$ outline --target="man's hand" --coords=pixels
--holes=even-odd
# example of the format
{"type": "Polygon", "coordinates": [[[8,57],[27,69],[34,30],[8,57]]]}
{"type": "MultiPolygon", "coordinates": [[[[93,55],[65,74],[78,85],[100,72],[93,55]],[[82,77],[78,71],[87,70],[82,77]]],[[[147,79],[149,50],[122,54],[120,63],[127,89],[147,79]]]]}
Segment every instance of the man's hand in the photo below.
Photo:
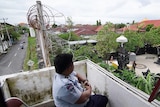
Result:
{"type": "Polygon", "coordinates": [[[89,86],[90,85],[88,81],[89,80],[86,80],[83,82],[84,86],[89,86]]]}

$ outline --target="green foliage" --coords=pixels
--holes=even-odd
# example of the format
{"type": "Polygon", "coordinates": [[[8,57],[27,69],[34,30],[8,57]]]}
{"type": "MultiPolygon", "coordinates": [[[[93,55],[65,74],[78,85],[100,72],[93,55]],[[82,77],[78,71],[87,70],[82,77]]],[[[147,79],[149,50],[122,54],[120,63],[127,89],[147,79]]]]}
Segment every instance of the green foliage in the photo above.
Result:
{"type": "Polygon", "coordinates": [[[101,31],[97,37],[97,42],[96,47],[95,47],[98,54],[98,56],[102,57],[103,58],[110,57],[107,55],[111,52],[112,52],[116,51],[116,49],[118,45],[117,41],[116,43],[116,39],[118,36],[119,35],[114,32],[111,32],[105,33],[105,31],[101,31]]]}
{"type": "MultiPolygon", "coordinates": [[[[101,66],[101,67],[106,69],[107,71],[109,67],[110,66],[105,63],[106,62],[101,62],[100,64],[99,62],[99,66],[101,66]]],[[[110,70],[110,69],[109,68],[109,70],[110,70]]]]}
{"type": "Polygon", "coordinates": [[[56,28],[57,26],[58,25],[54,23],[52,26],[52,28],[56,28]]]}
{"type": "Polygon", "coordinates": [[[122,28],[126,26],[124,23],[119,23],[121,24],[115,24],[115,28],[118,29],[122,28]]]}
{"type": "Polygon", "coordinates": [[[22,34],[27,33],[29,33],[29,29],[26,27],[21,26],[17,26],[17,28],[16,28],[18,33],[22,34]]]}
{"type": "Polygon", "coordinates": [[[98,26],[102,25],[101,24],[101,20],[98,21],[97,19],[96,24],[98,26]]]}
{"type": "Polygon", "coordinates": [[[135,86],[136,83],[135,78],[137,78],[135,74],[135,72],[127,70],[115,70],[117,71],[113,72],[113,74],[122,80],[134,86],[135,86]]]}
{"type": "Polygon", "coordinates": [[[116,51],[118,44],[116,41],[116,38],[120,35],[116,33],[112,31],[112,30],[114,26],[112,23],[108,22],[104,25],[104,26],[102,30],[98,32],[98,35],[96,39],[97,41],[96,48],[96,52],[97,50],[98,56],[99,56],[105,59],[107,58],[108,60],[109,56],[109,53],[114,52],[116,51]]]}
{"type": "Polygon", "coordinates": [[[90,44],[86,45],[85,45],[78,47],[80,48],[73,51],[75,59],[76,60],[90,59],[92,61],[96,63],[100,62],[103,60],[97,56],[94,50],[95,50],[93,46],[90,44]]]}
{"type": "Polygon", "coordinates": [[[18,39],[20,36],[20,34],[14,31],[14,32],[9,33],[11,34],[11,38],[13,38],[13,41],[18,40],[18,39]]]}
{"type": "Polygon", "coordinates": [[[72,29],[73,25],[73,22],[71,18],[69,17],[68,16],[66,21],[67,23],[67,27],[70,29],[72,29]]]}
{"type": "Polygon", "coordinates": [[[137,84],[134,86],[141,90],[147,93],[147,94],[151,94],[153,87],[154,87],[155,79],[153,75],[150,74],[152,73],[149,73],[146,78],[142,77],[138,77],[137,80],[137,84]]]}
{"type": "Polygon", "coordinates": [[[5,29],[2,29],[4,30],[0,32],[4,34],[4,41],[7,40],[9,40],[7,32],[9,33],[10,39],[11,37],[13,41],[15,41],[19,39],[20,35],[20,33],[16,31],[14,27],[12,26],[7,26],[7,28],[5,29]],[[8,30],[6,32],[6,29],[8,30]]]}
{"type": "Polygon", "coordinates": [[[72,32],[68,33],[65,33],[58,36],[62,38],[64,38],[62,39],[73,41],[81,40],[81,37],[78,36],[72,32]]]}
{"type": "Polygon", "coordinates": [[[134,51],[136,48],[137,47],[141,48],[142,47],[144,46],[143,38],[143,34],[142,33],[138,33],[133,31],[126,31],[124,34],[124,35],[128,40],[127,44],[126,42],[125,45],[126,50],[130,51],[134,51]]]}
{"type": "Polygon", "coordinates": [[[34,65],[32,66],[31,70],[38,69],[38,60],[36,48],[36,38],[34,37],[28,37],[28,44],[27,51],[25,59],[23,69],[26,70],[24,71],[29,70],[27,63],[30,59],[31,60],[34,61],[34,65]]]}
{"type": "Polygon", "coordinates": [[[152,24],[150,24],[146,26],[146,31],[150,31],[151,29],[154,25],[152,24]]]}
{"type": "Polygon", "coordinates": [[[133,86],[139,89],[148,94],[151,94],[153,88],[155,83],[155,76],[153,74],[149,73],[146,77],[146,78],[142,76],[136,76],[135,72],[134,71],[126,70],[128,69],[122,70],[113,70],[113,68],[108,66],[105,62],[101,62],[103,63],[99,63],[99,65],[109,71],[113,71],[111,72],[117,77],[133,86]]]}
{"type": "Polygon", "coordinates": [[[159,37],[160,33],[160,27],[156,28],[152,28],[149,32],[146,32],[144,36],[145,36],[144,39],[145,43],[150,44],[154,46],[155,45],[159,45],[160,43],[160,35],[159,37]]]}
{"type": "Polygon", "coordinates": [[[116,69],[111,65],[105,64],[107,63],[103,61],[97,64],[103,68],[105,68],[105,69],[110,71],[111,72],[115,71],[116,69]]]}
{"type": "MultiPolygon", "coordinates": [[[[160,43],[160,27],[158,28],[154,28],[152,27],[149,32],[141,32],[129,31],[125,31],[123,35],[128,39],[128,42],[124,44],[125,47],[127,51],[137,51],[135,50],[141,48],[145,46],[145,44],[149,44],[153,46],[159,45],[160,43]]],[[[112,23],[107,23],[102,30],[98,32],[97,41],[98,41],[96,47],[97,52],[99,56],[104,58],[106,57],[108,53],[115,51],[116,51],[117,47],[119,43],[116,43],[116,38],[119,37],[119,34],[117,34],[111,31],[111,27],[112,29],[113,27],[112,23]]]]}

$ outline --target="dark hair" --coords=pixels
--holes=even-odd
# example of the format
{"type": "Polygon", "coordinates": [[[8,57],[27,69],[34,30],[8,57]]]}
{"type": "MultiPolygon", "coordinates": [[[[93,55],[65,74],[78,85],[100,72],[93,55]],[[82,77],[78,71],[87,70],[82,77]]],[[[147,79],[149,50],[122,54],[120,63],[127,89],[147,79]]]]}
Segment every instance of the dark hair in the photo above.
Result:
{"type": "Polygon", "coordinates": [[[55,69],[57,73],[62,74],[64,71],[65,70],[73,63],[72,61],[73,55],[71,54],[67,54],[63,53],[65,54],[60,54],[55,57],[54,62],[55,69]]]}

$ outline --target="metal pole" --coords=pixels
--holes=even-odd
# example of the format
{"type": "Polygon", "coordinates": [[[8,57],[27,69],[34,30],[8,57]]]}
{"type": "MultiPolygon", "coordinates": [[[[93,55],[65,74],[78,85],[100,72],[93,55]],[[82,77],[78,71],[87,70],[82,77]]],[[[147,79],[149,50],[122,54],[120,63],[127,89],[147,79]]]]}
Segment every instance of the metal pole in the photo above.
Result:
{"type": "Polygon", "coordinates": [[[35,1],[37,2],[37,6],[38,16],[40,23],[40,32],[41,32],[39,36],[40,36],[40,44],[41,48],[44,61],[46,67],[51,66],[50,62],[48,49],[47,40],[48,39],[46,33],[46,27],[44,25],[43,13],[42,9],[43,11],[42,6],[40,1],[35,1]]]}

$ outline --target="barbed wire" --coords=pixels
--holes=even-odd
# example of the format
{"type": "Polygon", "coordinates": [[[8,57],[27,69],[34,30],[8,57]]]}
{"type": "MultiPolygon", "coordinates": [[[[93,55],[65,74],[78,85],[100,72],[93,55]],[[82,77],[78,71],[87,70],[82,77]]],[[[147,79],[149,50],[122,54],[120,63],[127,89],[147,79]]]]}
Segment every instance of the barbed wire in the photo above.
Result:
{"type": "MultiPolygon", "coordinates": [[[[51,7],[46,5],[42,5],[42,12],[44,25],[47,35],[46,41],[44,42],[47,42],[47,46],[48,46],[50,52],[51,52],[55,51],[57,47],[64,49],[63,51],[70,51],[74,56],[74,54],[70,48],[70,44],[69,43],[71,36],[71,34],[69,34],[68,40],[65,40],[61,38],[51,29],[53,25],[58,25],[58,27],[62,29],[66,29],[66,22],[67,24],[66,18],[63,13],[62,13],[51,7]]],[[[33,5],[33,6],[29,8],[27,15],[27,18],[29,26],[34,28],[35,29],[41,30],[40,29],[42,21],[39,19],[38,19],[40,15],[38,13],[37,5],[33,5]]],[[[71,33],[71,31],[68,32],[71,33]]]]}
{"type": "MultiPolygon", "coordinates": [[[[44,24],[47,30],[51,25],[58,23],[56,22],[58,22],[58,18],[61,18],[59,17],[63,18],[63,22],[64,23],[60,23],[65,25],[66,23],[66,19],[63,13],[60,12],[55,9],[50,7],[46,5],[42,5],[43,11],[43,16],[44,24]]],[[[35,29],[40,29],[40,26],[41,22],[38,18],[39,15],[37,11],[37,5],[33,5],[33,6],[29,8],[27,15],[28,24],[35,29]]],[[[62,20],[60,21],[62,22],[62,20]]]]}

